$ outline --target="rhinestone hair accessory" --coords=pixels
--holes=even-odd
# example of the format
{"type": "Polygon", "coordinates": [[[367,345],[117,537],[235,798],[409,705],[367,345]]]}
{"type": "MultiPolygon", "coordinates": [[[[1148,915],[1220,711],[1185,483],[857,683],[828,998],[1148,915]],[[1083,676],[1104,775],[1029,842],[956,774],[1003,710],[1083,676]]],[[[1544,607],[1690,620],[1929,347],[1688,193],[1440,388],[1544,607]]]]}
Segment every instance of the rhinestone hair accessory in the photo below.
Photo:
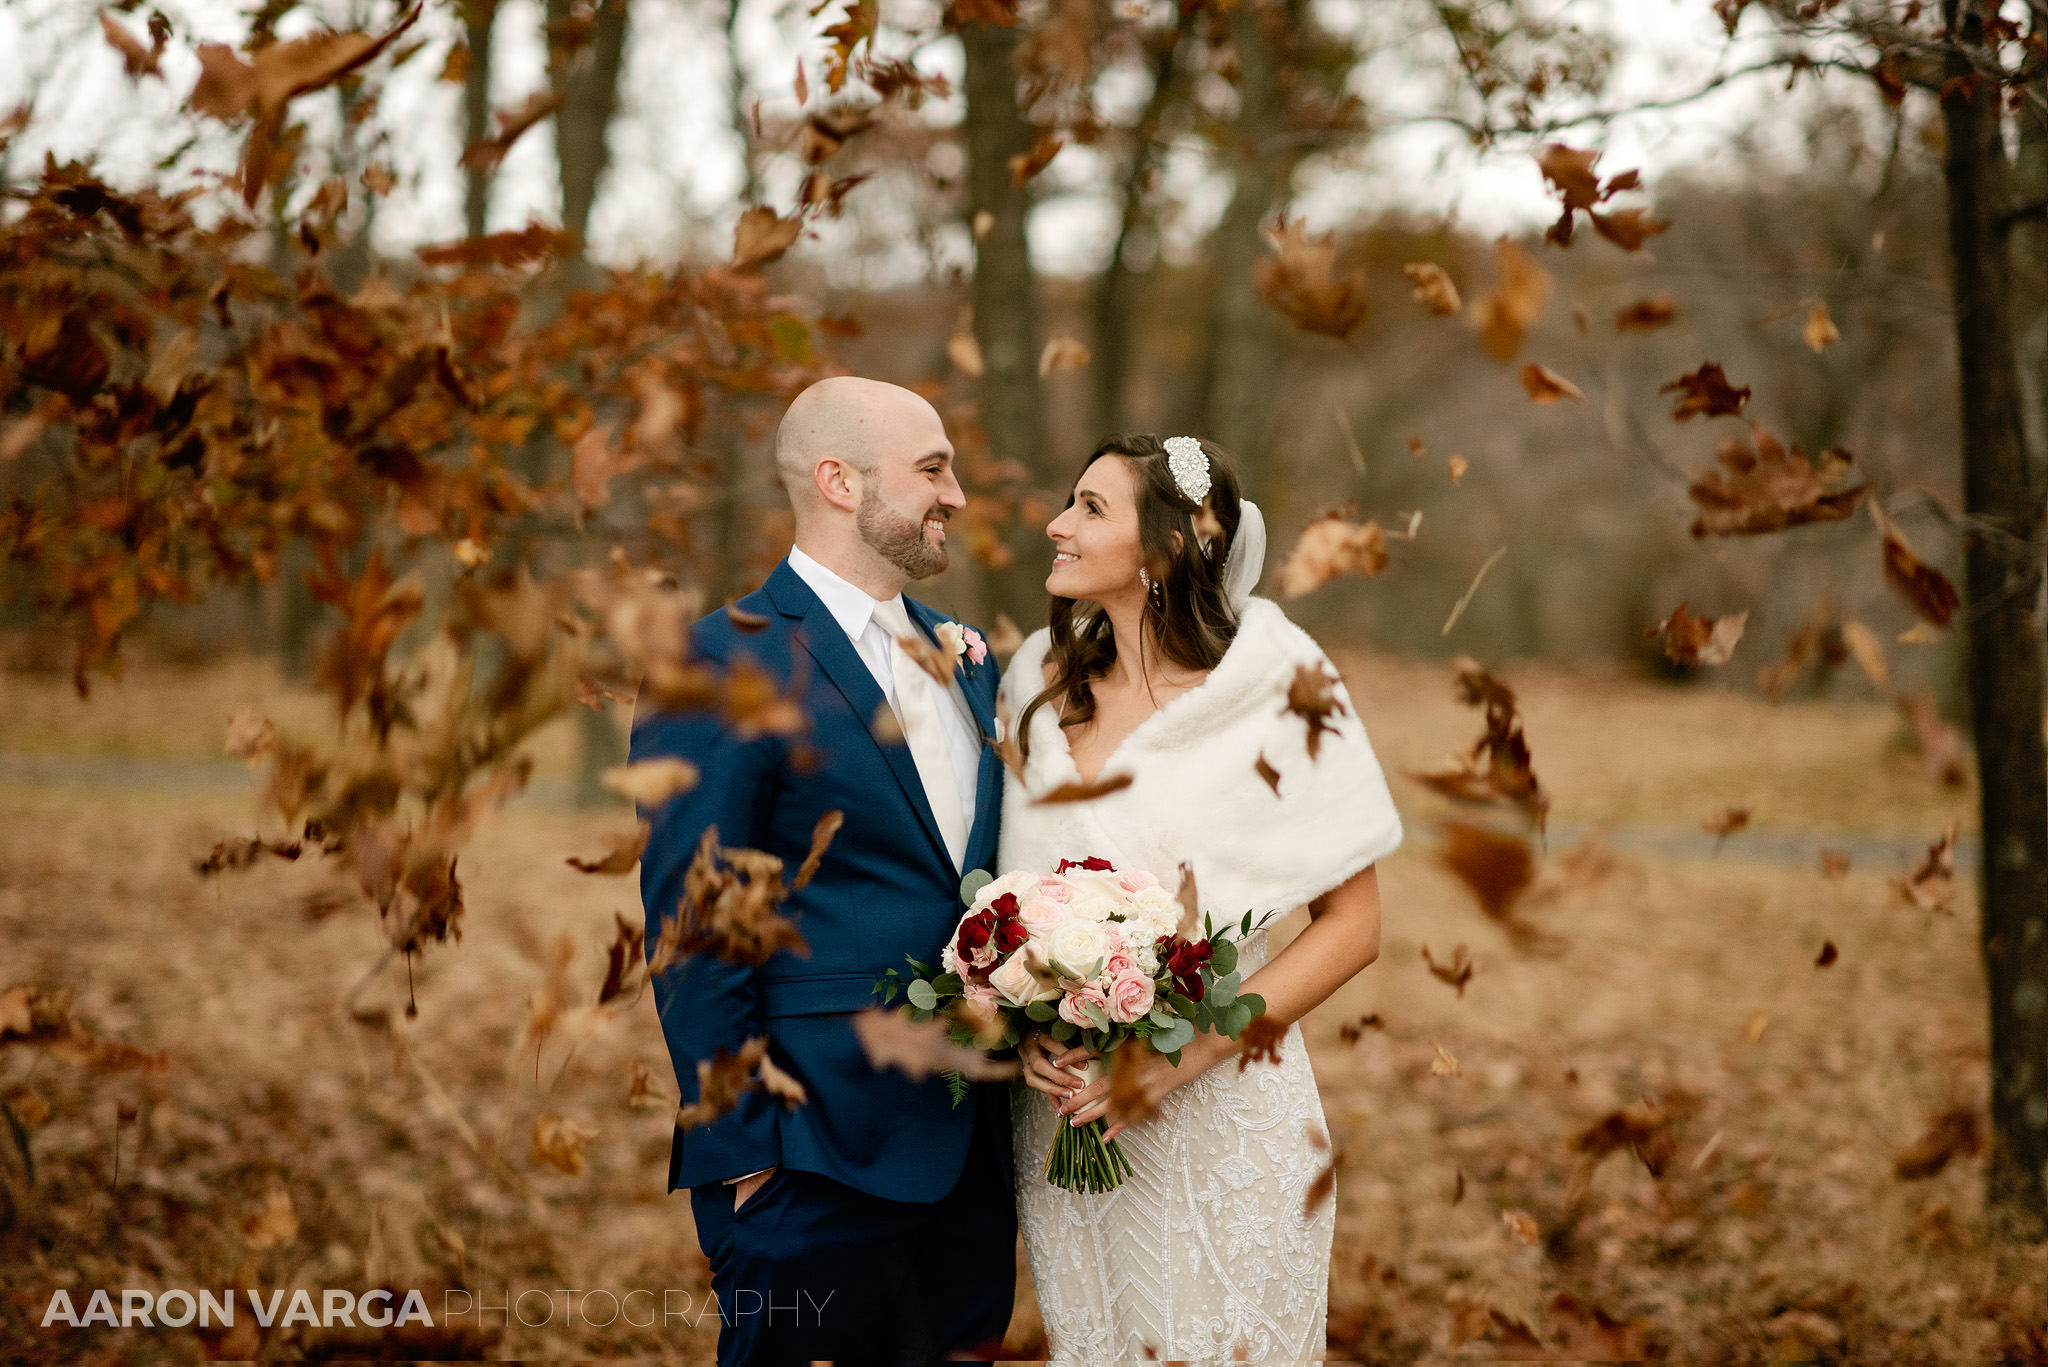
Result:
{"type": "Polygon", "coordinates": [[[1163,445],[1169,457],[1169,468],[1181,492],[1192,501],[1199,504],[1205,499],[1211,488],[1208,458],[1197,438],[1189,436],[1176,436],[1165,439],[1163,445]]]}

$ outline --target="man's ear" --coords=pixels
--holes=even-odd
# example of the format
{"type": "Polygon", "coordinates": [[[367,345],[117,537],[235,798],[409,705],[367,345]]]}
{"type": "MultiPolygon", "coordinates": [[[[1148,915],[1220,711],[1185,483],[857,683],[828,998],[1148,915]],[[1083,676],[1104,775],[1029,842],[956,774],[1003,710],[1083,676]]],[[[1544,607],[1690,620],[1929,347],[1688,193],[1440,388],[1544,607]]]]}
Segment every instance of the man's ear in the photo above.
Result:
{"type": "Polygon", "coordinates": [[[821,496],[830,506],[849,512],[857,511],[860,495],[859,472],[842,460],[828,457],[819,461],[814,468],[813,481],[821,496]]]}

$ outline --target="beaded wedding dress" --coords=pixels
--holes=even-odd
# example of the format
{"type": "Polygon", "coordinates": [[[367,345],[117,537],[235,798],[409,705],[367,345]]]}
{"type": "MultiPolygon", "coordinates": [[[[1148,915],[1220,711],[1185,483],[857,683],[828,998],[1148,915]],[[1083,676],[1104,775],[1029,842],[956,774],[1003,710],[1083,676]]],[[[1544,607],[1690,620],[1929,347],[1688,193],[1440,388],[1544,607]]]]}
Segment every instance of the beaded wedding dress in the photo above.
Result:
{"type": "MultiPolygon", "coordinates": [[[[1072,1193],[1046,1181],[1042,1163],[1060,1123],[1049,1096],[1018,1083],[1012,1098],[1020,1220],[1054,1364],[1113,1364],[1148,1360],[1295,1361],[1323,1358],[1335,1200],[1305,1214],[1305,1195],[1330,1159],[1317,1142],[1329,1133],[1300,1027],[1285,1031],[1277,1062],[1221,1063],[1166,1096],[1156,1115],[1118,1136],[1133,1171],[1116,1190],[1101,1194],[1072,1193]]],[[[1033,715],[1026,769],[1006,787],[999,867],[1050,871],[1060,858],[1104,857],[1120,868],[1148,869],[1171,885],[1183,861],[1194,866],[1204,911],[1234,922],[1248,909],[1267,922],[1333,888],[1395,848],[1402,833],[1379,766],[1339,684],[1343,708],[1313,758],[1306,750],[1307,727],[1283,705],[1298,666],[1328,667],[1318,647],[1265,599],[1246,603],[1238,637],[1204,684],[1169,701],[1133,731],[1103,768],[1133,774],[1132,786],[1094,801],[1036,806],[1030,796],[1079,777],[1051,704],[1033,715]],[[1277,794],[1254,771],[1260,755],[1282,775],[1277,794]]],[[[1048,634],[1041,630],[1020,648],[1002,685],[1008,717],[1017,718],[1040,684],[1048,634]]],[[[1266,933],[1245,940],[1239,959],[1247,980],[1267,961],[1266,933]]]]}

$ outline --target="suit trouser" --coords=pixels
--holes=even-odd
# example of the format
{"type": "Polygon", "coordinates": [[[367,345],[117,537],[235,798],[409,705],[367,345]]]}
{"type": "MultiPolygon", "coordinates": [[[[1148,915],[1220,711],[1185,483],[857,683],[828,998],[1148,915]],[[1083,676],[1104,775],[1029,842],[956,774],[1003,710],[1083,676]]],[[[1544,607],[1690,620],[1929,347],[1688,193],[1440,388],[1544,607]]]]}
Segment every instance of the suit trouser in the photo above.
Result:
{"type": "Polygon", "coordinates": [[[690,1189],[700,1246],[709,1259],[721,1321],[717,1360],[728,1367],[832,1361],[839,1364],[921,1364],[955,1353],[984,1358],[996,1357],[1015,1302],[1015,1196],[994,1148],[986,1108],[976,1104],[973,1132],[962,1173],[951,1191],[932,1204],[893,1201],[865,1193],[821,1174],[780,1167],[734,1212],[735,1187],[708,1183],[690,1189]]]}

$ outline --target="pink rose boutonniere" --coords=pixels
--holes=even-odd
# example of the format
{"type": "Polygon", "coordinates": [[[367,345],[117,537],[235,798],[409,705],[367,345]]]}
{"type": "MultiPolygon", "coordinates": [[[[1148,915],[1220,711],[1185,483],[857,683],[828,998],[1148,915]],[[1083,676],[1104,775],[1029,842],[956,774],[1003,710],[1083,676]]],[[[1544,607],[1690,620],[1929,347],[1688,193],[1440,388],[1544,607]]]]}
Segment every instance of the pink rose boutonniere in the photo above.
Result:
{"type": "Polygon", "coordinates": [[[964,658],[968,665],[980,666],[987,659],[987,649],[984,639],[975,629],[954,621],[945,621],[934,626],[934,633],[940,645],[956,662],[964,658]]]}

